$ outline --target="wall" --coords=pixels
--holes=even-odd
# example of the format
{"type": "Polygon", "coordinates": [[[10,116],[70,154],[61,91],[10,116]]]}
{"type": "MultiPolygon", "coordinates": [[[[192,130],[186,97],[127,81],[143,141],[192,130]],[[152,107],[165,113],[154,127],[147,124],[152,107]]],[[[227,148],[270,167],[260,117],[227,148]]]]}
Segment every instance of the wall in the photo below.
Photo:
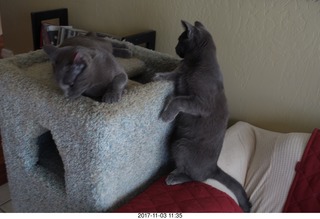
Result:
{"type": "Polygon", "coordinates": [[[69,22],[77,27],[95,31],[106,32],[123,35],[149,29],[155,29],[157,33],[156,50],[174,55],[174,49],[178,36],[182,30],[180,23],[181,18],[189,21],[200,20],[205,24],[215,39],[218,49],[218,56],[224,75],[225,85],[232,119],[247,121],[259,126],[277,131],[310,131],[315,127],[320,127],[320,19],[320,3],[312,0],[169,0],[137,0],[133,1],[119,0],[45,0],[41,1],[31,0],[0,0],[0,8],[6,45],[9,49],[13,49],[17,53],[32,50],[30,12],[63,7],[69,8],[69,22]]]}
{"type": "Polygon", "coordinates": [[[3,31],[2,30],[1,17],[1,13],[0,16],[0,35],[2,35],[3,31]]]}

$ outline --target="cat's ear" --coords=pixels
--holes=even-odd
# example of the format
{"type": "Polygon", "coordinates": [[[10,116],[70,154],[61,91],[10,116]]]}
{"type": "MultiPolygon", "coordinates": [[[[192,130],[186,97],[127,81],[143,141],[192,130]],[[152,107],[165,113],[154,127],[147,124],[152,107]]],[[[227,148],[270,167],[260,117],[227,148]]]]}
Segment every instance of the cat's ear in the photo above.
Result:
{"type": "Polygon", "coordinates": [[[43,49],[45,52],[49,57],[51,61],[55,61],[56,56],[58,48],[50,44],[46,45],[45,46],[44,44],[43,49]]]}
{"type": "Polygon", "coordinates": [[[186,32],[187,30],[188,36],[188,38],[191,38],[193,35],[194,26],[187,22],[183,20],[181,20],[182,25],[184,28],[186,32]]]}
{"type": "Polygon", "coordinates": [[[203,24],[200,22],[199,21],[195,21],[195,27],[205,28],[203,24]]]}
{"type": "Polygon", "coordinates": [[[82,72],[86,67],[87,66],[86,57],[80,52],[82,51],[77,51],[74,55],[72,67],[72,74],[73,72],[74,76],[76,76],[82,72]]]}
{"type": "Polygon", "coordinates": [[[73,62],[74,64],[78,64],[85,63],[84,59],[85,61],[83,54],[81,52],[77,51],[74,55],[73,62]]]}

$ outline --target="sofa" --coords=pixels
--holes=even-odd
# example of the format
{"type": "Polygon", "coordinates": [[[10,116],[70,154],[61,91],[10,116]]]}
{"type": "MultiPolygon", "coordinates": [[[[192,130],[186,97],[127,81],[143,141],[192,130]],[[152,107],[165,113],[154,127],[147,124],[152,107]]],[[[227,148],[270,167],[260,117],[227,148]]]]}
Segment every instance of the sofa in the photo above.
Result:
{"type": "MultiPolygon", "coordinates": [[[[297,212],[320,212],[320,130],[316,127],[312,133],[303,133],[299,132],[283,133],[263,129],[243,121],[239,121],[229,127],[226,133],[218,164],[222,169],[240,182],[246,191],[252,205],[251,212],[264,213],[297,212]]],[[[140,194],[116,210],[116,212],[143,212],[150,213],[155,212],[174,213],[179,212],[198,213],[229,212],[227,213],[242,212],[233,193],[222,184],[212,178],[202,182],[191,182],[173,186],[165,186],[165,177],[161,177],[140,194]]]]}

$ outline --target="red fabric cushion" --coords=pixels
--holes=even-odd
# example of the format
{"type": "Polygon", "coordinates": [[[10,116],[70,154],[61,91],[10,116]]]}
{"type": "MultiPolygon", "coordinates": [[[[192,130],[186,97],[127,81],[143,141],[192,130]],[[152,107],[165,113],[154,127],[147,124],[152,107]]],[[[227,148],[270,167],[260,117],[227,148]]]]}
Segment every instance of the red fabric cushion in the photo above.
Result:
{"type": "Polygon", "coordinates": [[[171,186],[167,186],[165,183],[165,176],[154,182],[151,186],[128,203],[116,210],[116,212],[132,212],[130,213],[139,212],[197,212],[243,212],[241,208],[237,205],[235,201],[225,193],[201,182],[192,182],[171,186]]]}
{"type": "Polygon", "coordinates": [[[303,155],[301,161],[297,163],[296,170],[296,174],[290,189],[283,211],[286,212],[320,212],[320,129],[315,129],[312,134],[309,140],[303,155]]]}

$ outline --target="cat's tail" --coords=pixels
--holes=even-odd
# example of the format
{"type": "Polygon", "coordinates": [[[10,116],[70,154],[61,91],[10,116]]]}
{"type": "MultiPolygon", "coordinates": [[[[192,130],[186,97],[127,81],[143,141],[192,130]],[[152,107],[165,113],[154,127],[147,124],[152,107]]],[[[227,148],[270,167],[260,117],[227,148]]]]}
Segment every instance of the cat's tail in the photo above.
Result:
{"type": "Polygon", "coordinates": [[[224,185],[234,193],[238,201],[239,205],[243,210],[245,212],[250,212],[250,210],[252,206],[243,187],[242,186],[239,182],[228,174],[224,172],[221,168],[217,166],[217,168],[214,173],[212,177],[214,179],[218,181],[224,185]]]}

